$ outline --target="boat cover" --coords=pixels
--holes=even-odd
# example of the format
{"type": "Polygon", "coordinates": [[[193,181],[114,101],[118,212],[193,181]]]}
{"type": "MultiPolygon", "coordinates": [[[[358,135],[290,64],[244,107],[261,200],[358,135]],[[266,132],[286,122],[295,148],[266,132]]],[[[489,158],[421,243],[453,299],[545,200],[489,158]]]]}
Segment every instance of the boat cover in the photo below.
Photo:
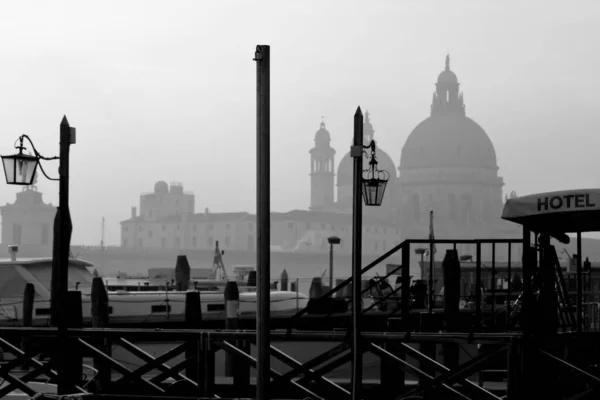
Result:
{"type": "Polygon", "coordinates": [[[503,209],[502,218],[522,225],[530,230],[540,232],[544,231],[549,232],[571,233],[600,231],[600,189],[582,189],[580,190],[573,190],[541,193],[519,197],[507,200],[503,209]]]}

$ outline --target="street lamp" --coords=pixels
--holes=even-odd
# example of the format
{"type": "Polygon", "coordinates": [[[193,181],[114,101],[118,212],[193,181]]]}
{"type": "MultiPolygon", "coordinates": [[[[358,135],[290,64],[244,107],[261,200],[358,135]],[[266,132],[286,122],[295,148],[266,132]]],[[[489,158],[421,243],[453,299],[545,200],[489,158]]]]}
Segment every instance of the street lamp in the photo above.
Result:
{"type": "Polygon", "coordinates": [[[27,135],[21,135],[18,140],[19,144],[14,146],[19,150],[19,153],[11,155],[1,156],[7,184],[18,185],[29,185],[33,184],[35,175],[41,156],[37,153],[30,139],[27,135]],[[24,139],[28,140],[36,155],[24,154],[22,150],[26,150],[23,144],[24,139]]]}
{"type": "Polygon", "coordinates": [[[350,154],[354,160],[353,169],[353,221],[352,250],[352,287],[353,291],[352,312],[352,325],[353,329],[352,336],[352,400],[361,400],[363,353],[361,349],[360,324],[360,319],[362,308],[360,299],[362,290],[360,283],[360,279],[362,271],[362,200],[368,206],[378,206],[382,204],[384,193],[389,177],[389,172],[378,170],[375,154],[376,149],[375,142],[371,141],[368,146],[364,146],[363,125],[363,115],[359,106],[354,116],[354,136],[350,154]],[[363,171],[363,155],[365,149],[371,149],[371,157],[369,163],[369,169],[363,171]]]}
{"type": "Polygon", "coordinates": [[[330,245],[330,260],[329,271],[329,290],[333,290],[333,246],[341,243],[341,239],[338,237],[334,236],[330,236],[329,238],[328,236],[328,242],[330,245]]]}
{"type": "Polygon", "coordinates": [[[71,128],[65,115],[60,125],[60,152],[58,157],[44,157],[38,152],[29,136],[22,135],[16,140],[15,148],[19,150],[17,154],[1,156],[7,184],[16,185],[33,185],[38,167],[46,178],[53,181],[59,181],[59,204],[54,222],[54,236],[51,287],[51,322],[53,326],[65,327],[65,319],[60,311],[67,305],[61,303],[66,302],[66,297],[68,290],[68,266],[72,228],[68,204],[69,158],[70,145],[75,143],[75,128],[71,128]],[[59,160],[59,178],[51,178],[45,172],[40,160],[59,160]],[[23,153],[27,149],[23,143],[27,141],[33,155],[23,153]]]}
{"type": "Polygon", "coordinates": [[[371,152],[369,164],[369,169],[363,171],[362,182],[362,192],[365,205],[370,206],[380,206],[382,203],[384,194],[390,175],[388,171],[377,169],[376,150],[376,146],[374,140],[372,140],[368,146],[363,146],[363,148],[371,149],[371,152]]]}

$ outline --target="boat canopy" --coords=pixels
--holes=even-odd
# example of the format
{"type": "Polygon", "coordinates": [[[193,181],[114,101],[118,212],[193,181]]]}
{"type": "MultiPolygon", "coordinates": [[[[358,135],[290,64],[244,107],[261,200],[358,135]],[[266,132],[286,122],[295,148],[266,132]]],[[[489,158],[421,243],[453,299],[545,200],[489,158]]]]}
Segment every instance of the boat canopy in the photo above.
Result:
{"type": "Polygon", "coordinates": [[[523,225],[527,229],[538,232],[571,233],[600,231],[600,189],[582,189],[578,190],[558,191],[535,194],[509,199],[505,203],[502,215],[503,219],[523,225]]]}

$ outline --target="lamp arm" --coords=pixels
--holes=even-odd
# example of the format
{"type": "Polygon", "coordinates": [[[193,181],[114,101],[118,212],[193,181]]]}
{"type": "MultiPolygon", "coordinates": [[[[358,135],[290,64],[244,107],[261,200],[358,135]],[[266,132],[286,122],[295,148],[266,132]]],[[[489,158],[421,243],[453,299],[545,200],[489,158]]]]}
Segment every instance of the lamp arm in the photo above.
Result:
{"type": "MultiPolygon", "coordinates": [[[[48,161],[51,160],[56,160],[60,158],[56,156],[54,157],[44,157],[38,152],[29,136],[23,133],[17,140],[19,141],[19,145],[15,144],[15,148],[19,149],[21,151],[26,148],[23,145],[24,138],[28,141],[35,155],[39,159],[48,161]]],[[[49,180],[54,181],[59,181],[59,178],[52,178],[47,174],[43,168],[42,163],[38,163],[43,175],[49,180]]]]}
{"type": "MultiPolygon", "coordinates": [[[[42,163],[38,163],[38,165],[40,169],[41,170],[43,175],[49,180],[54,181],[60,181],[60,178],[52,178],[46,174],[46,173],[43,168],[42,163]]],[[[57,159],[58,157],[54,158],[51,159],[57,159]]]]}
{"type": "Polygon", "coordinates": [[[36,157],[42,160],[56,160],[60,158],[56,156],[54,157],[45,157],[43,156],[38,152],[29,136],[25,134],[23,134],[18,139],[20,143],[17,147],[15,144],[15,148],[19,149],[20,150],[24,149],[23,144],[23,140],[26,139],[29,143],[36,157]]]}

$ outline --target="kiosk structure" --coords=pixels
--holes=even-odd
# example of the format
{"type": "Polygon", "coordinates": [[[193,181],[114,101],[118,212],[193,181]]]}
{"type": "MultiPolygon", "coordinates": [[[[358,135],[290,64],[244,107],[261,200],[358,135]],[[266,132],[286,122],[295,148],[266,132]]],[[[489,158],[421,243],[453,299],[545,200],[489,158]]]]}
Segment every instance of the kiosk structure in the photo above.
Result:
{"type": "Polygon", "coordinates": [[[580,333],[583,329],[583,283],[581,237],[582,232],[600,232],[600,189],[573,190],[541,193],[510,199],[505,203],[502,218],[522,225],[524,245],[523,256],[523,280],[524,288],[521,311],[523,331],[542,331],[546,333],[555,332],[561,322],[566,327],[574,325],[575,330],[580,333]],[[577,235],[576,298],[576,317],[573,319],[572,306],[564,282],[555,249],[551,242],[551,237],[567,245],[570,241],[569,233],[577,235]],[[532,233],[534,238],[532,248],[532,233]]]}

